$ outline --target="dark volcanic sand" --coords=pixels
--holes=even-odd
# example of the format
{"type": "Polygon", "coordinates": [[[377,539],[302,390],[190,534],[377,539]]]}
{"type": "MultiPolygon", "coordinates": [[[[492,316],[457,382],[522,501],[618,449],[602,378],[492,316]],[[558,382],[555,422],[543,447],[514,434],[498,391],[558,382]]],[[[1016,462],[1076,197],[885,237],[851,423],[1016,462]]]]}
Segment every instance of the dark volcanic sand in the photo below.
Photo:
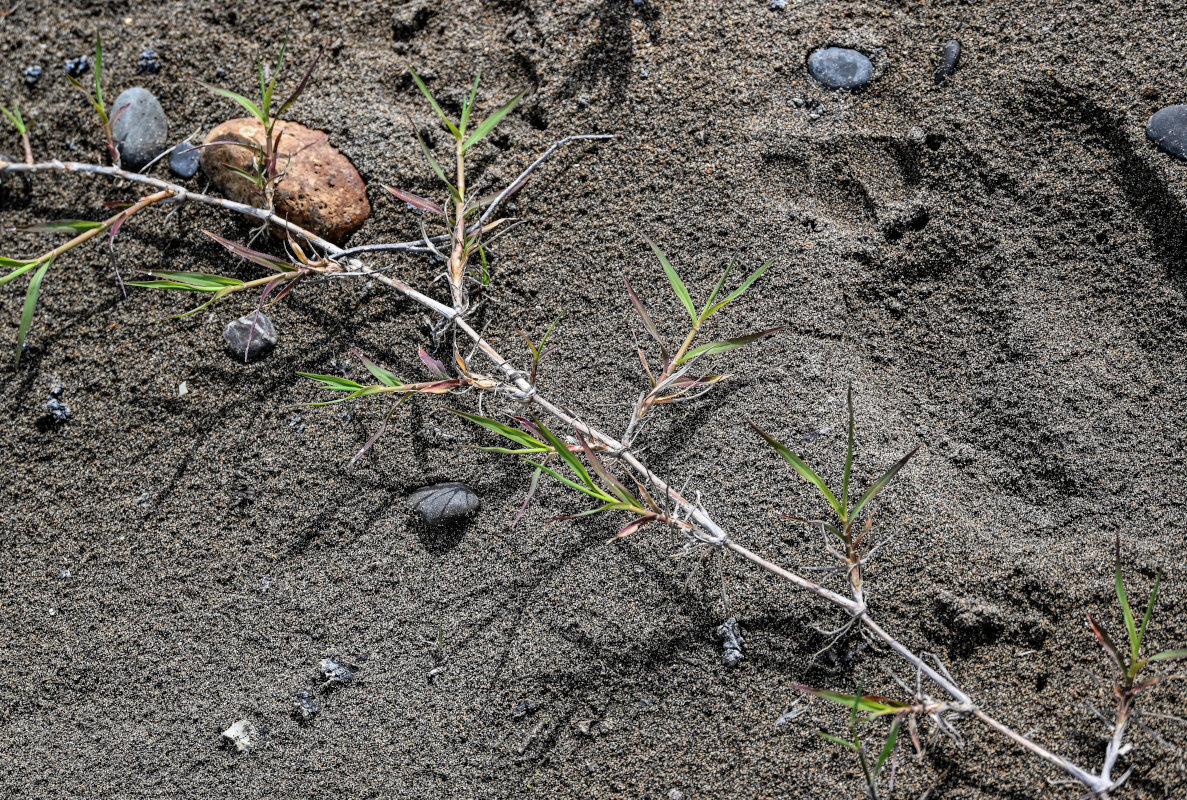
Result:
{"type": "MultiPolygon", "coordinates": [[[[274,3],[109,3],[74,9],[27,0],[0,23],[2,97],[22,101],[40,158],[100,159],[95,122],[60,70],[104,33],[108,95],[142,84],[162,99],[175,141],[239,112],[182,79],[193,76],[252,93],[254,58],[292,27],[290,83],[322,44],[328,54],[293,117],[327,131],[370,183],[374,215],[353,243],[412,238],[416,219],[380,185],[435,192],[405,117],[445,138],[406,75],[411,62],[454,111],[475,68],[483,68],[483,110],[526,88],[525,102],[474,156],[472,185],[499,189],[551,142],[570,133],[616,132],[615,144],[568,150],[542,170],[517,200],[524,225],[502,240],[478,323],[507,354],[525,354],[513,326],[539,335],[562,308],[561,350],[547,361],[540,388],[607,430],[622,431],[629,401],[642,389],[621,275],[627,272],[673,338],[683,316],[635,228],[660,240],[700,298],[732,254],[779,262],[710,335],[790,325],[767,343],[718,358],[735,377],[704,400],[667,410],[645,432],[646,457],[659,472],[702,492],[703,504],[743,543],[789,567],[824,563],[820,541],[775,512],[820,514],[821,506],[744,424],[751,417],[836,475],[844,444],[844,386],[855,384],[862,482],[918,442],[922,451],[876,508],[877,532],[895,536],[868,577],[873,615],[909,645],[938,654],[961,684],[1010,725],[1089,767],[1100,763],[1106,729],[1085,706],[1108,708],[1107,663],[1084,623],[1089,609],[1122,637],[1111,581],[1112,537],[1121,534],[1132,595],[1144,597],[1159,564],[1168,570],[1151,646],[1187,644],[1187,577],[1182,570],[1187,169],[1148,143],[1143,125],[1158,106],[1187,101],[1182,3],[876,3],[658,2],[274,3]],[[806,54],[830,43],[871,53],[879,76],[865,92],[825,92],[806,76],[806,54]],[[932,76],[944,42],[956,36],[965,45],[956,74],[939,87],[932,76]],[[160,73],[135,75],[139,53],[156,47],[160,73]],[[21,72],[39,63],[46,73],[30,91],[21,72]]],[[[293,410],[317,395],[296,371],[363,373],[351,346],[415,379],[424,314],[376,283],[342,282],[305,288],[273,311],[281,342],[269,358],[246,367],[223,351],[222,327],[252,308],[246,297],[178,322],[191,297],[135,291],[121,300],[101,245],[64,257],[48,278],[23,366],[2,373],[4,526],[0,538],[0,795],[19,797],[539,797],[834,798],[860,795],[856,762],[814,733],[845,728],[843,714],[820,704],[788,726],[774,721],[800,699],[792,683],[891,693],[913,673],[855,637],[840,657],[808,665],[839,615],[735,559],[683,557],[677,536],[655,529],[608,547],[613,519],[546,524],[583,504],[553,485],[513,531],[530,471],[466,446],[487,442],[437,409],[473,406],[474,397],[410,402],[368,458],[346,465],[387,410],[381,403],[293,410]],[[404,498],[419,485],[466,480],[484,497],[481,515],[460,534],[417,529],[404,498]],[[334,652],[362,667],[355,682],[318,696],[325,710],[304,726],[288,714],[298,691],[316,686],[318,661],[334,652]],[[731,613],[746,629],[746,661],[727,671],[713,630],[731,613]],[[267,729],[253,754],[236,755],[218,733],[241,718],[267,729]],[[52,425],[44,406],[57,379],[74,416],[52,425]]],[[[967,720],[964,749],[936,741],[921,761],[901,750],[894,797],[1077,798],[1054,770],[967,720]]],[[[245,239],[244,221],[190,206],[170,219],[153,210],[127,224],[117,244],[122,266],[259,275],[201,235],[203,227],[245,239]]],[[[7,181],[1,206],[5,223],[102,216],[101,201],[135,197],[129,188],[77,176],[7,181]]],[[[1187,724],[1149,716],[1136,736],[1129,799],[1187,795],[1187,724]]],[[[0,288],[1,342],[14,343],[25,280],[0,288]]],[[[405,280],[443,296],[428,262],[390,259],[405,280]]],[[[1174,679],[1148,693],[1142,708],[1172,714],[1185,694],[1174,679]]],[[[4,255],[34,253],[37,242],[6,232],[4,255]]],[[[20,150],[8,128],[1,148],[20,150]]]]}

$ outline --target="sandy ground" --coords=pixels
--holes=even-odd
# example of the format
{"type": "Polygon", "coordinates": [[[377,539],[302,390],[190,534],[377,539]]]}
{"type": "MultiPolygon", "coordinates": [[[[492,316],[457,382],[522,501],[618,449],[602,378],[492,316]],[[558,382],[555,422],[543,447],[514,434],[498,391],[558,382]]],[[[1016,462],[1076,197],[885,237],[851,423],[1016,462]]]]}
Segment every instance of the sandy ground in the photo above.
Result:
{"type": "MultiPolygon", "coordinates": [[[[238,113],[183,79],[197,77],[251,92],[255,55],[274,52],[287,28],[296,65],[329,50],[294,118],[327,131],[370,183],[374,215],[353,243],[411,238],[416,219],[379,185],[435,190],[406,123],[436,129],[404,69],[413,63],[453,110],[476,68],[483,69],[482,109],[527,89],[526,100],[475,158],[473,183],[498,189],[550,143],[571,133],[618,133],[615,144],[569,150],[546,167],[517,200],[525,224],[501,242],[479,322],[507,354],[525,354],[513,326],[539,335],[561,309],[560,350],[546,363],[540,388],[603,428],[621,431],[643,381],[633,357],[635,323],[620,281],[627,273],[674,338],[683,315],[636,230],[660,240],[699,297],[732,256],[778,262],[711,334],[790,326],[763,344],[719,359],[735,377],[709,397],[663,414],[642,440],[654,469],[701,491],[704,505],[743,543],[789,567],[824,563],[819,541],[775,512],[820,514],[820,505],[744,424],[754,419],[835,475],[844,446],[844,389],[855,385],[863,482],[918,442],[922,451],[877,508],[877,531],[895,537],[868,576],[872,613],[907,644],[938,655],[963,686],[1012,726],[1085,765],[1098,764],[1107,730],[1088,707],[1108,708],[1107,664],[1084,624],[1089,609],[1122,635],[1111,582],[1113,536],[1121,534],[1132,594],[1144,596],[1159,566],[1167,570],[1152,646],[1187,644],[1183,532],[1187,169],[1145,141],[1144,122],[1161,105],[1186,101],[1187,32],[1180,3],[982,3],[664,2],[158,3],[52,4],[25,1],[0,23],[0,91],[31,114],[38,156],[99,160],[95,122],[60,70],[104,33],[109,95],[142,84],[160,97],[178,139],[238,113]],[[825,92],[806,75],[806,54],[831,43],[873,54],[879,77],[856,94],[825,92]],[[965,43],[957,74],[939,87],[932,78],[944,41],[965,43]],[[161,72],[136,75],[137,56],[156,48],[161,72]],[[30,90],[21,73],[36,64],[46,75],[30,90]]],[[[189,299],[138,291],[121,300],[102,247],[73,253],[50,273],[22,368],[1,373],[0,794],[17,797],[545,797],[827,798],[860,796],[856,761],[815,734],[844,731],[844,716],[821,704],[786,726],[774,722],[801,699],[793,683],[891,693],[913,674],[858,638],[816,666],[810,660],[839,616],[736,560],[685,556],[677,536],[657,529],[608,547],[612,520],[547,524],[582,501],[554,486],[513,530],[530,472],[520,464],[468,448],[486,441],[439,411],[474,399],[410,402],[369,458],[347,467],[386,409],[381,404],[293,410],[316,395],[296,371],[361,373],[351,345],[414,379],[424,315],[374,282],[309,286],[274,311],[281,344],[267,360],[245,367],[222,350],[222,327],[251,307],[245,299],[175,322],[189,299]],[[438,480],[466,480],[482,494],[483,511],[466,529],[442,536],[416,527],[404,503],[410,490],[438,480]],[[289,715],[295,693],[318,686],[317,662],[334,652],[361,667],[356,682],[319,695],[323,712],[303,725],[289,715]],[[731,613],[746,629],[745,662],[726,670],[714,629],[731,613]],[[241,718],[264,730],[258,749],[242,756],[223,746],[218,733],[241,718]],[[55,425],[44,406],[59,381],[73,417],[55,425]]],[[[964,721],[964,747],[937,740],[921,759],[900,751],[894,798],[1077,798],[1079,791],[1012,745],[964,721]]],[[[203,228],[244,239],[246,223],[198,208],[135,217],[116,244],[125,265],[257,275],[201,235],[203,228]]],[[[132,189],[83,177],[7,182],[0,203],[5,223],[101,216],[101,201],[133,198],[132,189]]],[[[1126,799],[1187,796],[1187,722],[1149,715],[1124,763],[1135,768],[1126,799]]],[[[0,339],[14,343],[25,285],[0,288],[0,339]]],[[[1182,684],[1168,679],[1142,702],[1151,714],[1175,714],[1182,684]]],[[[405,280],[441,293],[428,262],[389,258],[405,280]]],[[[33,252],[28,237],[2,233],[4,255],[33,252]]]]}

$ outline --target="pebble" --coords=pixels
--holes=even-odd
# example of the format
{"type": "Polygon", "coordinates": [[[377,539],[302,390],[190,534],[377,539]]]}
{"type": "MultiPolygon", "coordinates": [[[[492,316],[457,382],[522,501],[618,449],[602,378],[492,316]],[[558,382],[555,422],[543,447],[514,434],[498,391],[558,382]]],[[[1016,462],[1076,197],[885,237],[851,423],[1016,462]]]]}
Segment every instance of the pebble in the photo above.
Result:
{"type": "Polygon", "coordinates": [[[244,358],[245,363],[263,356],[270,352],[277,343],[277,333],[272,323],[264,313],[253,313],[235,320],[228,324],[224,332],[224,338],[229,349],[234,356],[244,358]],[[254,334],[252,330],[253,320],[255,324],[254,334]]]}
{"type": "Polygon", "coordinates": [[[89,61],[88,57],[84,55],[74,59],[70,59],[65,62],[65,70],[68,75],[77,79],[83,75],[89,66],[89,61]]]}
{"type": "Polygon", "coordinates": [[[430,527],[447,525],[461,520],[477,511],[480,504],[479,496],[463,482],[448,482],[424,487],[412,493],[408,500],[409,506],[420,515],[423,522],[430,527]]]}
{"type": "Polygon", "coordinates": [[[233,745],[239,754],[247,752],[255,746],[259,734],[254,724],[247,720],[239,720],[221,733],[222,737],[233,745]]]}
{"type": "MultiPolygon", "coordinates": [[[[276,124],[272,135],[280,135],[279,162],[284,165],[284,177],[277,186],[274,197],[275,210],[278,215],[339,245],[364,224],[371,212],[363,179],[348,158],[328,143],[327,133],[292,122],[282,121],[276,124]]],[[[203,148],[201,155],[202,169],[227,198],[259,206],[264,200],[258,186],[229,168],[253,172],[255,153],[246,147],[234,144],[220,144],[203,148]]],[[[231,142],[263,146],[263,126],[254,117],[235,118],[214,128],[204,143],[231,142]]]]}
{"type": "Polygon", "coordinates": [[[122,92],[111,107],[114,118],[112,125],[112,134],[120,154],[122,168],[131,171],[138,171],[159,155],[167,146],[168,122],[160,103],[148,90],[138,87],[133,87],[122,92]]]}
{"type": "Polygon", "coordinates": [[[140,54],[137,63],[137,74],[143,73],[158,74],[160,67],[157,58],[157,54],[154,48],[149,48],[140,54]]]}
{"type": "Polygon", "coordinates": [[[172,150],[169,160],[169,169],[175,175],[184,179],[191,179],[196,173],[200,164],[201,150],[186,142],[179,142],[172,150]]]}
{"type": "Polygon", "coordinates": [[[300,690],[293,703],[293,716],[300,721],[308,721],[314,716],[322,710],[320,705],[316,700],[311,692],[307,690],[300,690]]]}
{"type": "Polygon", "coordinates": [[[49,400],[46,405],[50,415],[56,422],[65,422],[71,417],[71,410],[61,399],[64,392],[64,386],[60,385],[56,385],[51,391],[49,400]]]}
{"type": "Polygon", "coordinates": [[[1148,138],[1164,151],[1180,159],[1187,160],[1187,105],[1175,105],[1166,107],[1156,112],[1149,120],[1146,131],[1148,138]]]}
{"type": "Polygon", "coordinates": [[[846,48],[830,47],[816,50],[808,58],[808,69],[813,78],[829,88],[852,90],[861,88],[872,80],[874,72],[872,63],[868,57],[858,51],[846,48]]]}
{"type": "Polygon", "coordinates": [[[344,661],[337,653],[332,653],[320,662],[319,667],[326,684],[334,683],[347,684],[354,680],[359,669],[359,667],[344,661]]]}
{"type": "Polygon", "coordinates": [[[786,0],[770,0],[768,6],[769,10],[781,10],[786,8],[786,0]]]}
{"type": "Polygon", "coordinates": [[[31,66],[24,70],[23,74],[25,81],[28,86],[32,86],[36,84],[42,76],[43,70],[42,66],[31,66]]]}
{"type": "Polygon", "coordinates": [[[717,628],[717,636],[723,640],[723,650],[722,663],[729,668],[735,667],[744,659],[743,646],[743,638],[740,626],[735,617],[730,617],[725,623],[717,628]]]}
{"type": "Polygon", "coordinates": [[[943,58],[941,63],[937,68],[935,74],[935,79],[937,83],[942,82],[953,74],[956,68],[961,52],[961,43],[954,39],[947,42],[943,48],[943,58]]]}

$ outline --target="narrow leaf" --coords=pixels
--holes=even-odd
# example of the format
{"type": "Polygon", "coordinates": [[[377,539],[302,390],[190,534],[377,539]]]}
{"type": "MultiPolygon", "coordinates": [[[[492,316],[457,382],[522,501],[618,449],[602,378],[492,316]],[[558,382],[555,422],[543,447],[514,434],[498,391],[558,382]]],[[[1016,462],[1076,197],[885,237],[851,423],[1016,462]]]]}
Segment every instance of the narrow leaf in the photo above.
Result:
{"type": "Polygon", "coordinates": [[[39,262],[29,262],[23,264],[4,276],[0,276],[0,287],[17,278],[36,267],[39,262]]]}
{"type": "Polygon", "coordinates": [[[253,249],[227,239],[207,230],[202,231],[230,251],[252,262],[279,272],[291,272],[299,268],[295,265],[285,260],[253,249]]]}
{"type": "Polygon", "coordinates": [[[856,752],[860,750],[860,746],[853,742],[823,731],[817,731],[818,735],[828,741],[841,746],[851,751],[856,752]]]}
{"type": "Polygon", "coordinates": [[[894,720],[888,736],[873,770],[874,776],[876,777],[894,750],[901,728],[901,718],[894,720]]]}
{"type": "Polygon", "coordinates": [[[287,99],[283,102],[275,116],[279,116],[285,113],[301,95],[305,89],[313,73],[316,66],[324,53],[324,47],[318,53],[310,64],[297,86],[287,99]]]}
{"type": "Polygon", "coordinates": [[[596,484],[578,456],[574,454],[567,444],[563,442],[554,434],[539,420],[535,420],[537,426],[548,442],[581,480],[592,489],[600,494],[596,495],[612,500],[596,484]]]}
{"type": "Polygon", "coordinates": [[[379,366],[366,357],[362,352],[355,348],[351,348],[352,352],[360,359],[368,370],[373,375],[383,384],[390,387],[402,386],[402,382],[391,372],[379,366]]]}
{"type": "Polygon", "coordinates": [[[752,428],[790,464],[800,476],[815,486],[829,503],[840,518],[845,519],[844,511],[835,496],[822,479],[801,459],[784,445],[773,438],[753,423],[748,421],[752,428]]]}
{"type": "Polygon", "coordinates": [[[428,100],[432,107],[438,115],[445,123],[455,139],[460,141],[462,137],[460,130],[446,115],[430,91],[421,79],[413,69],[409,66],[409,71],[415,83],[422,93],[428,100]]]}
{"type": "Polygon", "coordinates": [[[628,523],[616,533],[616,535],[609,540],[609,542],[632,535],[645,525],[657,521],[658,517],[654,514],[649,514],[635,519],[628,523]]]}
{"type": "Polygon", "coordinates": [[[715,286],[700,315],[700,321],[703,322],[710,316],[710,308],[723,287],[737,261],[734,257],[727,266],[727,268],[715,286]]]}
{"type": "Polygon", "coordinates": [[[619,480],[608,470],[580,431],[575,429],[575,434],[583,450],[593,469],[608,487],[625,503],[632,505],[636,505],[636,500],[619,480]]]}
{"type": "Polygon", "coordinates": [[[628,279],[624,275],[624,282],[626,286],[631,303],[642,320],[645,328],[660,347],[666,364],[668,357],[667,351],[660,337],[657,326],[644,305],[635,292],[628,279]]]}
{"type": "Polygon", "coordinates": [[[460,133],[464,137],[475,100],[481,77],[481,69],[478,69],[473,83],[471,92],[463,107],[462,113],[459,124],[460,133]]]}
{"type": "Polygon", "coordinates": [[[202,81],[196,81],[201,85],[210,91],[216,94],[232,100],[237,103],[246,110],[253,116],[260,120],[263,125],[267,126],[268,120],[262,110],[251,100],[241,95],[226,89],[212,85],[202,81]]]}
{"type": "Polygon", "coordinates": [[[420,347],[418,353],[419,357],[431,374],[435,377],[448,380],[449,376],[442,362],[428,354],[423,347],[420,347]]]}
{"type": "Polygon", "coordinates": [[[1175,650],[1169,650],[1160,652],[1148,658],[1147,661],[1163,661],[1187,658],[1187,649],[1179,649],[1175,650]]]}
{"type": "Polygon", "coordinates": [[[1123,616],[1130,644],[1131,659],[1136,660],[1139,654],[1140,642],[1135,619],[1129,604],[1124,584],[1121,561],[1118,557],[1115,562],[1115,589],[1123,612],[1123,616]]]}
{"type": "Polygon", "coordinates": [[[398,189],[385,185],[385,189],[404,202],[418,209],[432,213],[444,215],[445,211],[439,204],[403,190],[398,189]]]}
{"type": "Polygon", "coordinates": [[[514,529],[517,524],[527,511],[538,487],[540,479],[543,474],[542,470],[537,468],[533,473],[527,494],[523,503],[512,523],[511,528],[514,529]]]}
{"type": "MultiPolygon", "coordinates": [[[[587,495],[604,502],[613,500],[595,487],[584,486],[562,475],[556,471],[540,463],[525,458],[525,461],[538,469],[542,470],[554,478],[571,487],[587,495]]],[[[599,508],[587,513],[595,513],[604,509],[599,508]]]]}
{"type": "Polygon", "coordinates": [[[53,262],[52,258],[42,264],[31,280],[28,288],[17,338],[14,365],[14,369],[18,369],[26,336],[30,327],[38,299],[43,278],[53,262]]]}
{"type": "MultiPolygon", "coordinates": [[[[1161,569],[1156,575],[1151,593],[1140,629],[1138,633],[1138,643],[1139,651],[1142,643],[1155,606],[1161,580],[1161,569]]],[[[1136,651],[1134,657],[1138,657],[1136,651]]]]}
{"type": "Polygon", "coordinates": [[[463,144],[462,148],[464,152],[487,136],[516,105],[525,93],[521,92],[505,105],[482,122],[463,144]]]}
{"type": "Polygon", "coordinates": [[[852,385],[849,385],[847,393],[848,423],[848,435],[847,454],[843,472],[841,504],[843,508],[848,508],[849,489],[854,456],[855,424],[852,385]]]}
{"type": "Polygon", "coordinates": [[[335,376],[298,372],[298,375],[320,382],[322,388],[339,391],[354,391],[363,388],[363,385],[351,380],[335,376]]]}
{"type": "Polygon", "coordinates": [[[743,336],[725,340],[713,342],[694,348],[686,353],[677,364],[684,363],[696,358],[708,355],[712,355],[733,350],[762,339],[788,327],[786,326],[776,326],[776,327],[743,336]]]}
{"type": "Polygon", "coordinates": [[[644,235],[644,238],[651,247],[659,260],[665,272],[674,291],[688,312],[695,325],[698,321],[698,316],[687,288],[660,248],[649,238],[644,235]]]}
{"type": "Polygon", "coordinates": [[[15,230],[28,233],[69,233],[78,234],[92,229],[104,227],[104,223],[100,222],[80,220],[65,219],[34,224],[17,228],[15,230]]]}
{"type": "Polygon", "coordinates": [[[1124,674],[1126,671],[1124,660],[1120,651],[1116,646],[1103,628],[1093,616],[1092,614],[1087,614],[1092,631],[1120,672],[1124,674]]]}
{"type": "Polygon", "coordinates": [[[860,511],[870,502],[916,453],[921,445],[917,445],[877,480],[856,503],[848,516],[849,519],[856,519],[860,511]]]}
{"type": "Polygon", "coordinates": [[[531,448],[547,448],[544,442],[520,430],[511,427],[492,419],[478,415],[457,411],[453,413],[521,445],[531,448]]]}
{"type": "Polygon", "coordinates": [[[704,319],[711,317],[730,303],[742,296],[756,280],[761,277],[770,266],[774,263],[775,259],[770,259],[749,276],[742,284],[723,300],[710,307],[704,319]]]}
{"type": "Polygon", "coordinates": [[[461,200],[457,190],[448,179],[442,168],[435,159],[418,131],[414,129],[414,133],[423,152],[431,167],[438,177],[447,187],[455,203],[461,200]]]}
{"type": "Polygon", "coordinates": [[[793,684],[794,688],[817,697],[842,705],[848,708],[855,708],[876,717],[884,715],[895,714],[910,707],[908,703],[874,695],[854,695],[822,689],[793,684]]]}

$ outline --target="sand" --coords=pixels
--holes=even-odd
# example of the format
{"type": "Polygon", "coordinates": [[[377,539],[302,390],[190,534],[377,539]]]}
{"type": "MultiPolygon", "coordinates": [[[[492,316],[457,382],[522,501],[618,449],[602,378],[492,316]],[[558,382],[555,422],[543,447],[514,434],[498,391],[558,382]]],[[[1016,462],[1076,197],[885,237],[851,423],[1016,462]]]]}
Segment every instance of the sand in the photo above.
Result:
{"type": "MultiPolygon", "coordinates": [[[[1149,645],[1187,644],[1187,593],[1182,572],[1187,168],[1146,141],[1144,123],[1158,107],[1187,100],[1182,63],[1187,33],[1178,3],[826,3],[526,2],[487,2],[19,4],[0,24],[1,95],[30,114],[39,158],[101,159],[96,123],[60,70],[103,33],[108,94],[141,84],[161,98],[175,141],[239,113],[186,78],[252,91],[255,56],[274,54],[287,29],[295,73],[323,45],[327,56],[292,117],[327,132],[368,181],[374,214],[352,244],[413,238],[417,217],[379,187],[435,191],[407,121],[446,141],[406,74],[412,63],[453,111],[479,67],[485,111],[525,89],[526,99],[473,158],[472,186],[499,189],[554,140],[575,133],[617,133],[614,144],[566,149],[516,199],[523,225],[499,242],[477,324],[510,356],[526,355],[514,327],[536,335],[566,313],[538,386],[602,428],[621,432],[644,382],[633,353],[639,328],[621,285],[627,273],[670,338],[681,335],[682,313],[638,231],[657,239],[700,298],[735,254],[746,267],[777,257],[766,278],[710,327],[715,338],[786,324],[767,342],[717,358],[732,378],[700,401],[664,410],[640,439],[649,465],[690,490],[739,541],[789,568],[827,563],[819,539],[776,513],[820,515],[824,508],[745,424],[753,419],[837,478],[844,450],[844,389],[854,385],[862,483],[919,443],[922,450],[876,507],[875,531],[892,538],[867,576],[871,613],[903,642],[939,657],[963,687],[1007,723],[1087,767],[1099,764],[1108,731],[1088,707],[1109,711],[1108,664],[1086,627],[1086,610],[1123,637],[1112,581],[1113,537],[1120,535],[1131,595],[1143,599],[1159,566],[1167,570],[1149,645]],[[855,94],[824,91],[806,75],[807,53],[824,45],[856,46],[874,57],[877,79],[855,94]],[[964,43],[958,71],[941,86],[932,77],[946,40],[964,43]],[[135,74],[139,53],[156,48],[160,73],[135,74]],[[30,90],[21,73],[36,64],[46,73],[30,90]]],[[[551,485],[514,529],[531,470],[469,446],[492,443],[443,411],[475,407],[476,396],[411,401],[367,458],[347,466],[388,409],[381,403],[294,409],[319,396],[297,371],[362,373],[353,346],[409,379],[423,379],[424,313],[373,281],[305,287],[272,311],[281,342],[266,360],[245,366],[223,350],[222,328],[253,305],[242,298],[179,321],[191,298],[137,290],[121,298],[103,246],[72,252],[49,275],[21,370],[1,372],[3,525],[0,537],[0,793],[16,797],[419,797],[837,798],[862,794],[856,760],[815,733],[845,731],[845,715],[821,703],[783,726],[776,720],[803,699],[794,683],[892,694],[913,672],[858,637],[813,664],[840,615],[738,560],[684,551],[678,535],[656,528],[607,547],[616,520],[547,521],[585,506],[573,493],[551,485]],[[472,485],[483,509],[467,528],[442,534],[418,527],[405,501],[416,487],[455,479],[472,485]],[[304,724],[289,713],[298,691],[319,689],[318,662],[333,653],[360,667],[355,681],[314,693],[324,709],[304,724]],[[715,629],[730,615],[743,625],[745,661],[728,670],[715,629]],[[225,747],[219,732],[246,718],[262,732],[249,754],[225,747]],[[48,394],[59,383],[72,417],[62,425],[47,417],[48,394]]],[[[963,748],[943,739],[896,757],[894,798],[1077,798],[1056,772],[972,721],[962,722],[963,748]]],[[[257,275],[200,232],[247,238],[247,223],[201,207],[135,216],[117,240],[121,266],[257,275]]],[[[1187,795],[1187,726],[1174,715],[1184,691],[1172,678],[1148,692],[1124,798],[1175,798],[1187,795]]],[[[136,197],[130,188],[83,177],[41,176],[0,189],[4,224],[105,215],[99,203],[136,197]]],[[[376,259],[414,285],[444,298],[437,266],[410,257],[376,259]]],[[[1,341],[14,344],[25,282],[0,287],[1,341]]],[[[40,244],[4,231],[0,253],[27,254],[40,244]]]]}

